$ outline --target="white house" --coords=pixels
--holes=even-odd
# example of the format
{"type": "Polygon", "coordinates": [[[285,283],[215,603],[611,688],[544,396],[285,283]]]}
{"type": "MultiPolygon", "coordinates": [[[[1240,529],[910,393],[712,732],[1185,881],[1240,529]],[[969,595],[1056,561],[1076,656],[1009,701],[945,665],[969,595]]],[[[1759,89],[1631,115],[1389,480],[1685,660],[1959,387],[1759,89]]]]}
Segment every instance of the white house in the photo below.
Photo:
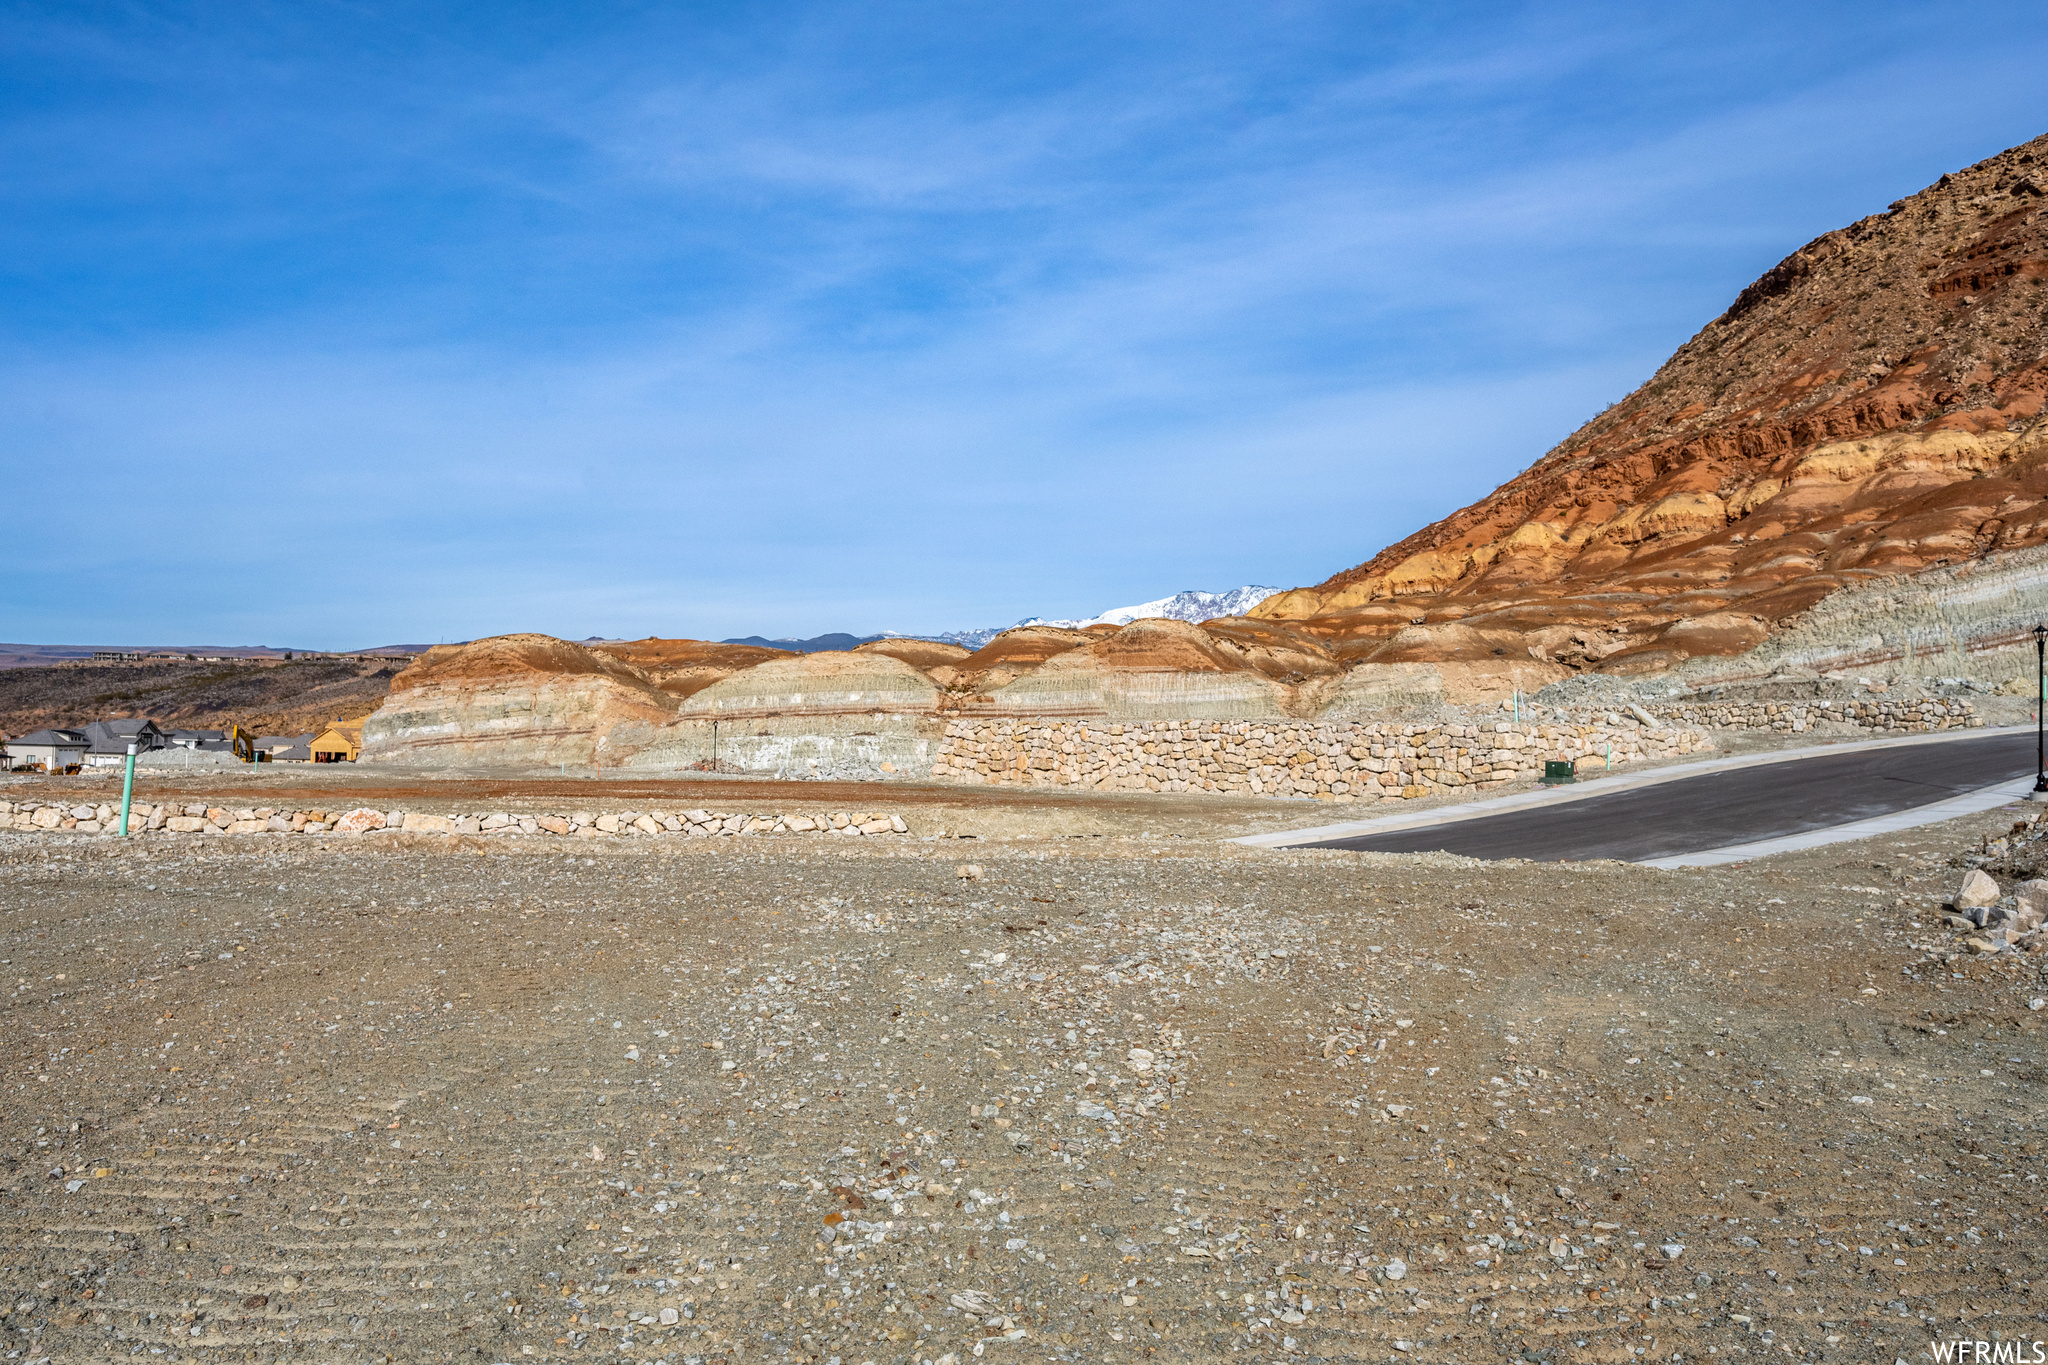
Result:
{"type": "Polygon", "coordinates": [[[40,768],[50,772],[61,772],[68,768],[80,765],[91,741],[82,732],[74,730],[45,729],[5,742],[6,764],[10,769],[40,768]]]}

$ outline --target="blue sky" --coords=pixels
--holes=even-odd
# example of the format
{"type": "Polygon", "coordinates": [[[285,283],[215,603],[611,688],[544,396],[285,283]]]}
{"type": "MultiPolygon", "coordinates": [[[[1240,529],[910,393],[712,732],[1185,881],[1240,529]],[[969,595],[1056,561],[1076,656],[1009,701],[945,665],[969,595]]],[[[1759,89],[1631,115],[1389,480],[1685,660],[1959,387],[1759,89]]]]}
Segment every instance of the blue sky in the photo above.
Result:
{"type": "Polygon", "coordinates": [[[1808,239],[2048,128],[2048,12],[2035,3],[1975,5],[1962,27],[1947,7],[1880,4],[625,5],[209,4],[0,5],[0,447],[15,516],[1,553],[0,640],[49,642],[206,642],[348,647],[538,630],[572,637],[955,629],[1093,612],[1183,589],[1315,582],[1493,488],[1638,382],[1760,272],[1808,239]]]}

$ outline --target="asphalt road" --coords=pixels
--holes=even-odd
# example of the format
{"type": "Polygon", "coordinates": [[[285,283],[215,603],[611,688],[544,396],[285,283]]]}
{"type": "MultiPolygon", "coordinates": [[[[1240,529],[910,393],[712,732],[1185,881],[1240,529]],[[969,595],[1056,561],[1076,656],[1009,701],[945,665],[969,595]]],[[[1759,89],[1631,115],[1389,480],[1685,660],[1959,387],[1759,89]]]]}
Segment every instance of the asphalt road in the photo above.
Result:
{"type": "Polygon", "coordinates": [[[1647,861],[1828,828],[1925,805],[2034,773],[2035,735],[2004,733],[1973,739],[1814,757],[1686,778],[1556,805],[1380,834],[1304,842],[1293,847],[1385,852],[1443,851],[1483,859],[1647,861]]]}

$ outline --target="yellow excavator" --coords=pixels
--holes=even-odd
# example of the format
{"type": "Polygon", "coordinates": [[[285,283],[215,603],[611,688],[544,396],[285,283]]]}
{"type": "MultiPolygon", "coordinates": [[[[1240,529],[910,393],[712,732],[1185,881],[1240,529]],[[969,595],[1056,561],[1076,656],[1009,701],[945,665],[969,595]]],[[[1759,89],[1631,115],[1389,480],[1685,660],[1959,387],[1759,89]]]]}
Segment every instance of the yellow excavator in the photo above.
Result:
{"type": "Polygon", "coordinates": [[[243,762],[254,763],[261,761],[263,754],[256,748],[257,735],[231,724],[227,727],[226,736],[231,743],[233,754],[243,762]]]}

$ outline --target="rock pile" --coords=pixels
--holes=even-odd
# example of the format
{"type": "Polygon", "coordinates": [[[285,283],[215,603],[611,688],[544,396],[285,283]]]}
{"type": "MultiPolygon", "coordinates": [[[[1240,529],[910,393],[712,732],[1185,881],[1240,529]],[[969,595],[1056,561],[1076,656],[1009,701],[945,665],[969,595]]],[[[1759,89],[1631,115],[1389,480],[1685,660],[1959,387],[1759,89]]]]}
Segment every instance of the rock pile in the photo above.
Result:
{"type": "Polygon", "coordinates": [[[1984,955],[2010,951],[2039,952],[2048,948],[2048,933],[2042,929],[2048,918],[2048,879],[2030,879],[2017,883],[2008,894],[1994,878],[1980,868],[1967,874],[1942,916],[1942,924],[1963,934],[1962,945],[1973,953],[1984,955]]]}
{"type": "Polygon", "coordinates": [[[960,720],[949,723],[931,773],[935,779],[1001,785],[1075,786],[1107,789],[1313,797],[1338,802],[1420,798],[1469,787],[1497,784],[1541,769],[1546,761],[1632,762],[1683,755],[1713,746],[1700,729],[1647,723],[1633,714],[1607,713],[1581,720],[1533,723],[1417,724],[1321,722],[1183,721],[1141,725],[1059,720],[960,720]]]}
{"type": "MultiPolygon", "coordinates": [[[[361,808],[345,812],[218,807],[201,804],[135,804],[130,811],[130,833],[163,832],[178,834],[367,834],[381,831],[495,836],[546,835],[587,838],[647,836],[723,837],[771,834],[821,834],[856,837],[909,833],[903,818],[869,812],[798,814],[717,813],[704,810],[557,814],[449,814],[361,808]]],[[[118,830],[119,808],[104,803],[96,805],[29,801],[0,803],[0,828],[26,832],[104,833],[118,830]]]]}
{"type": "Polygon", "coordinates": [[[1980,727],[1983,723],[1970,702],[1952,699],[1896,699],[1884,697],[1804,702],[1757,701],[1724,703],[1676,703],[1648,708],[1660,717],[1684,724],[1722,728],[1803,732],[1820,722],[1842,723],[1877,731],[1931,731],[1980,727]]]}

